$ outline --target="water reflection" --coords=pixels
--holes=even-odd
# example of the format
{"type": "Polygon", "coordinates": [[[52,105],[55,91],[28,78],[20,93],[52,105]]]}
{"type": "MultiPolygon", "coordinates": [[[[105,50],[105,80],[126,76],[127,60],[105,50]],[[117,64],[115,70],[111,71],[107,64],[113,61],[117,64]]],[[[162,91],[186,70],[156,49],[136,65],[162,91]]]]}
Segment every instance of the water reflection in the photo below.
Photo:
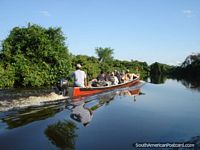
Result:
{"type": "Polygon", "coordinates": [[[24,109],[13,111],[4,112],[2,116],[0,119],[3,122],[7,124],[9,130],[10,129],[15,128],[26,125],[32,122],[40,120],[44,120],[45,119],[53,116],[57,113],[61,111],[65,108],[62,101],[62,103],[50,104],[44,106],[38,107],[31,107],[24,109]]]}
{"type": "Polygon", "coordinates": [[[167,78],[166,76],[162,75],[151,75],[150,78],[150,82],[156,84],[164,84],[167,78]]]}
{"type": "Polygon", "coordinates": [[[187,88],[192,90],[199,91],[200,93],[200,78],[186,78],[184,79],[177,79],[177,81],[179,81],[187,88]]]}
{"type": "Polygon", "coordinates": [[[11,129],[19,127],[26,125],[35,121],[43,120],[53,116],[59,112],[60,112],[66,109],[70,110],[70,118],[75,121],[83,124],[83,126],[87,126],[91,121],[93,116],[93,112],[104,105],[108,105],[111,101],[115,99],[116,96],[133,96],[135,101],[136,101],[136,95],[141,95],[140,87],[131,87],[133,88],[129,88],[113,91],[108,92],[93,96],[70,100],[72,101],[58,101],[54,103],[46,104],[42,106],[36,107],[28,107],[28,108],[5,112],[0,114],[0,119],[2,122],[7,124],[7,129],[11,129]]]}
{"type": "Polygon", "coordinates": [[[80,122],[85,126],[87,126],[90,122],[92,119],[93,113],[91,109],[86,107],[85,106],[85,102],[83,101],[79,101],[81,102],[77,104],[76,102],[71,109],[71,113],[70,117],[74,120],[78,122],[80,122]]]}
{"type": "Polygon", "coordinates": [[[71,110],[71,116],[70,114],[71,119],[83,124],[83,126],[87,126],[91,121],[94,113],[94,111],[98,109],[104,105],[109,105],[111,101],[113,101],[114,100],[116,96],[131,96],[135,99],[133,100],[136,101],[136,96],[138,95],[145,94],[140,91],[140,88],[131,88],[127,89],[124,89],[119,91],[113,91],[105,94],[101,94],[93,97],[77,99],[71,100],[73,101],[69,104],[71,105],[67,105],[66,108],[71,110]]]}
{"type": "Polygon", "coordinates": [[[67,149],[71,150],[75,149],[75,140],[78,135],[74,132],[78,129],[75,124],[76,123],[74,123],[70,121],[65,120],[63,121],[59,121],[53,124],[49,125],[48,126],[45,131],[45,134],[51,142],[61,149],[67,149]]]}
{"type": "MultiPolygon", "coordinates": [[[[171,76],[168,78],[174,79],[182,83],[186,88],[197,91],[200,91],[200,78],[187,77],[183,78],[175,78],[171,76]]],[[[149,77],[151,83],[158,84],[164,84],[168,77],[163,75],[152,75],[151,77],[150,75],[150,79],[149,77]]]]}

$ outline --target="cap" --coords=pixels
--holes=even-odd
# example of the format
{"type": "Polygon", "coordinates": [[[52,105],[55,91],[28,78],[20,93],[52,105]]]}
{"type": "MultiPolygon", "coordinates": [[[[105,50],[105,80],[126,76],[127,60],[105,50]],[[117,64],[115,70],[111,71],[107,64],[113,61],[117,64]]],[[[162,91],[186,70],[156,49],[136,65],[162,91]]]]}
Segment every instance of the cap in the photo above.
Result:
{"type": "Polygon", "coordinates": [[[77,68],[81,68],[82,66],[79,64],[76,65],[77,68]]]}

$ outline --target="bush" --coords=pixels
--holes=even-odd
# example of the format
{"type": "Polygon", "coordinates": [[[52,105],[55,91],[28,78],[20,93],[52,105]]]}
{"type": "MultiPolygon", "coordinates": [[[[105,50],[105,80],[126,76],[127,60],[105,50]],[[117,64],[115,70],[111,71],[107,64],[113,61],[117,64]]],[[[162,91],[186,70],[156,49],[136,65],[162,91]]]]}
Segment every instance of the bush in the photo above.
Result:
{"type": "MultiPolygon", "coordinates": [[[[13,28],[8,37],[3,41],[2,45],[1,62],[6,65],[13,67],[15,71],[14,74],[14,86],[37,86],[50,85],[54,83],[58,79],[62,77],[66,77],[68,75],[71,68],[71,62],[70,55],[67,48],[64,43],[65,39],[61,30],[61,28],[50,28],[46,29],[37,25],[30,25],[29,23],[28,27],[21,27],[23,28],[17,27],[13,28]]],[[[13,86],[10,82],[7,86],[13,86]]]]}

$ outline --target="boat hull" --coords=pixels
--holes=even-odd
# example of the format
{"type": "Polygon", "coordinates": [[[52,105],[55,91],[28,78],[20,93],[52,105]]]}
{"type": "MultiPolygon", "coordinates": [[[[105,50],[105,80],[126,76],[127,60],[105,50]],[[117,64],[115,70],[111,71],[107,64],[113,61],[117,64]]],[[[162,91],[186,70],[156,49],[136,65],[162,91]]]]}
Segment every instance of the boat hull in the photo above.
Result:
{"type": "Polygon", "coordinates": [[[128,87],[133,86],[139,83],[140,82],[139,77],[135,78],[134,80],[124,83],[116,85],[114,85],[107,87],[93,87],[89,88],[73,87],[68,87],[68,92],[67,92],[69,97],[74,98],[82,97],[87,96],[88,96],[104,92],[111,90],[117,89],[120,88],[128,87]]]}

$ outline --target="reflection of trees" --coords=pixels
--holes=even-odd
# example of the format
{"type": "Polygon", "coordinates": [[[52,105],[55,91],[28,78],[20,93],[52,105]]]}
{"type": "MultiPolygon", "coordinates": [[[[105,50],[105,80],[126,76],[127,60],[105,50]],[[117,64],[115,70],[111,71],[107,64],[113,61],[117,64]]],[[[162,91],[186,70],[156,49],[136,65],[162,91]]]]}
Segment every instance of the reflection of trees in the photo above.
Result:
{"type": "Polygon", "coordinates": [[[165,83],[166,79],[167,79],[167,77],[163,75],[151,75],[150,78],[151,83],[158,84],[160,84],[165,83]]]}
{"type": "MultiPolygon", "coordinates": [[[[134,99],[136,95],[141,95],[145,94],[141,92],[140,89],[141,88],[133,88],[129,87],[131,88],[119,90],[110,92],[97,95],[91,99],[92,100],[86,98],[87,99],[82,99],[80,100],[86,104],[90,104],[88,103],[93,102],[93,100],[99,100],[95,102],[97,103],[92,103],[94,104],[86,109],[88,109],[92,111],[96,110],[104,105],[109,105],[111,101],[115,100],[115,97],[118,96],[134,96],[134,99]]],[[[73,105],[73,101],[71,104],[73,105]]],[[[76,100],[75,103],[77,102],[76,100]]],[[[85,105],[84,106],[85,108],[85,105]]]]}
{"type": "Polygon", "coordinates": [[[200,79],[196,78],[186,78],[182,79],[177,79],[180,80],[183,85],[187,88],[188,88],[192,90],[200,91],[200,79]]]}
{"type": "Polygon", "coordinates": [[[16,111],[11,112],[9,113],[5,116],[1,118],[2,121],[6,123],[7,123],[9,129],[15,128],[18,127],[23,126],[32,122],[45,119],[53,116],[57,113],[64,109],[63,106],[63,104],[55,105],[49,105],[33,108],[28,108],[16,111]]]}
{"type": "Polygon", "coordinates": [[[74,123],[70,121],[65,120],[63,121],[59,121],[56,123],[49,125],[45,131],[45,133],[49,140],[54,144],[61,149],[66,149],[71,150],[75,149],[75,138],[78,136],[75,133],[76,129],[78,129],[74,123]]]}

